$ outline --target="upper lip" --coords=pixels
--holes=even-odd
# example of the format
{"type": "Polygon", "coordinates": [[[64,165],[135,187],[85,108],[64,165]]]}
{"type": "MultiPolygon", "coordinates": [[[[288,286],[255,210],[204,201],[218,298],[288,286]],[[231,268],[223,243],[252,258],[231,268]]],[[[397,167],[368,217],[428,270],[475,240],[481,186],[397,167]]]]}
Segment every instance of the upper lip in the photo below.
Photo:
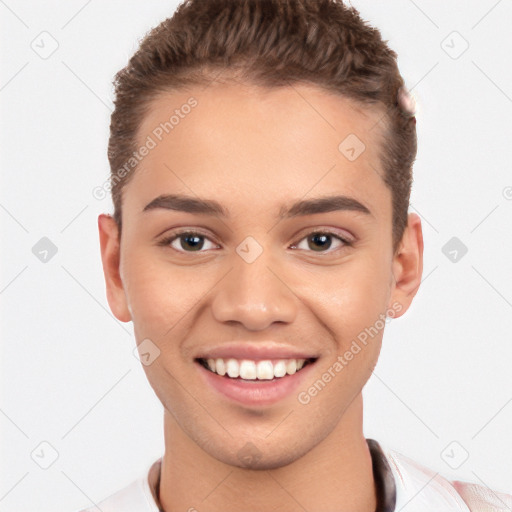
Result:
{"type": "Polygon", "coordinates": [[[270,343],[264,342],[253,343],[247,342],[237,342],[235,343],[227,343],[214,347],[204,348],[196,357],[196,359],[215,359],[220,358],[224,359],[228,358],[257,360],[276,359],[306,359],[315,358],[319,357],[310,351],[287,345],[278,344],[274,342],[270,343]]]}

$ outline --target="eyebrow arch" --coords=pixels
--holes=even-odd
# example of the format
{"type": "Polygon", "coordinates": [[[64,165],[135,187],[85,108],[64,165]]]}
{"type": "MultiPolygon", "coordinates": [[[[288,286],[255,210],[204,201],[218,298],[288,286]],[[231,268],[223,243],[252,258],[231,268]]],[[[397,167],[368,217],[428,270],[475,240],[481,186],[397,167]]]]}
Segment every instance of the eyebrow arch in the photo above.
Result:
{"type": "Polygon", "coordinates": [[[316,198],[307,200],[303,200],[293,203],[289,208],[281,207],[279,215],[281,219],[329,212],[334,211],[345,210],[358,211],[373,216],[369,209],[359,201],[351,197],[343,195],[335,195],[316,198]]]}
{"type": "MultiPolygon", "coordinates": [[[[348,210],[361,212],[373,216],[370,210],[364,205],[357,200],[351,197],[343,195],[335,195],[297,201],[289,207],[282,206],[279,212],[279,219],[296,217],[342,210],[348,210]]],[[[180,211],[188,213],[227,217],[231,216],[218,201],[206,199],[200,199],[189,196],[172,194],[161,195],[154,199],[144,207],[143,211],[158,209],[166,209],[180,211]]]]}
{"type": "Polygon", "coordinates": [[[205,199],[198,199],[190,196],[171,194],[167,194],[165,195],[161,195],[154,199],[144,207],[143,211],[146,211],[154,209],[166,209],[180,211],[194,214],[202,214],[215,216],[219,215],[225,217],[229,217],[228,213],[217,201],[205,199]]]}

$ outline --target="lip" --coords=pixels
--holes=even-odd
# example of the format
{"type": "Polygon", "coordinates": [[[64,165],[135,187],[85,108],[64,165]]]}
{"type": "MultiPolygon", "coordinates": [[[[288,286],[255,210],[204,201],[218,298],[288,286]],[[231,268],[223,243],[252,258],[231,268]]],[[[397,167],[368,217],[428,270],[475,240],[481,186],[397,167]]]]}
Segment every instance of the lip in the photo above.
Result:
{"type": "Polygon", "coordinates": [[[221,376],[207,369],[200,362],[196,361],[194,362],[206,384],[224,397],[247,406],[260,406],[271,405],[293,394],[303,383],[312,371],[316,361],[306,365],[300,370],[293,375],[289,375],[273,380],[257,380],[247,381],[240,379],[233,379],[226,376],[221,376]]]}
{"type": "Polygon", "coordinates": [[[223,359],[232,358],[240,360],[245,359],[255,360],[278,359],[309,359],[313,358],[317,359],[319,356],[308,351],[297,349],[296,347],[284,345],[273,342],[260,342],[256,343],[244,342],[234,342],[230,343],[225,343],[219,346],[206,348],[196,355],[194,359],[214,359],[221,358],[223,359]]]}

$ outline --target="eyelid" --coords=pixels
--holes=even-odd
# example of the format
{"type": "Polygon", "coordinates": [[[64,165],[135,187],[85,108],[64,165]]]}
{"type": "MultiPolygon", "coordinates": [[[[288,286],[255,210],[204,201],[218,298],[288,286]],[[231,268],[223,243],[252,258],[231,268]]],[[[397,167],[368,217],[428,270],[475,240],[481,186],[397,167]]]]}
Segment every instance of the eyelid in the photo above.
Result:
{"type": "MultiPolygon", "coordinates": [[[[325,234],[337,239],[344,245],[337,249],[315,252],[317,251],[304,251],[314,253],[327,255],[336,253],[346,247],[352,246],[356,239],[353,235],[349,234],[348,236],[339,232],[339,229],[330,227],[317,227],[309,228],[308,231],[303,233],[291,247],[296,248],[299,243],[312,234],[325,234]]],[[[182,227],[172,231],[170,235],[166,236],[157,243],[157,245],[170,248],[181,254],[194,253],[204,253],[209,251],[187,251],[174,248],[170,244],[177,240],[182,234],[198,235],[203,237],[216,245],[220,245],[215,239],[208,234],[197,228],[192,228],[182,227]]]]}
{"type": "Polygon", "coordinates": [[[345,230],[340,231],[339,229],[331,227],[325,226],[316,227],[308,229],[305,233],[301,235],[300,241],[305,237],[311,234],[315,233],[324,234],[328,234],[337,237],[347,244],[351,244],[355,242],[356,238],[351,234],[345,230]]]}
{"type": "Polygon", "coordinates": [[[338,255],[340,252],[352,247],[356,240],[353,236],[348,237],[339,233],[338,230],[331,228],[314,228],[299,237],[297,242],[291,245],[293,249],[304,252],[306,254],[314,254],[321,258],[338,255]],[[316,251],[305,249],[299,249],[297,246],[311,234],[327,235],[338,241],[341,245],[340,247],[332,249],[332,247],[327,248],[325,251],[316,251]]]}
{"type": "MultiPolygon", "coordinates": [[[[169,247],[179,253],[184,254],[188,252],[194,253],[191,251],[185,251],[176,249],[170,246],[171,243],[178,239],[181,235],[186,234],[197,235],[201,236],[210,241],[216,245],[219,245],[211,235],[204,232],[199,229],[195,228],[177,228],[176,230],[172,230],[170,234],[164,237],[156,244],[160,246],[169,247]]],[[[205,252],[207,251],[199,251],[199,253],[205,252]]]]}

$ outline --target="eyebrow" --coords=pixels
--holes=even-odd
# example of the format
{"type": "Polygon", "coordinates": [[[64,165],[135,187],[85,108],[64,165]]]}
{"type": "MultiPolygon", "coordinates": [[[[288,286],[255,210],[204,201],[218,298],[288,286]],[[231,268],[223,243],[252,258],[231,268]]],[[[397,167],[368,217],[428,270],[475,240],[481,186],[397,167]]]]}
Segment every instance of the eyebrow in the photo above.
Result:
{"type": "MultiPolygon", "coordinates": [[[[360,202],[354,198],[343,195],[336,195],[298,201],[289,206],[281,206],[279,213],[279,218],[283,219],[342,210],[357,211],[373,216],[370,210],[360,202]]],[[[172,194],[161,195],[154,199],[144,207],[143,212],[156,209],[163,209],[179,211],[193,214],[197,214],[226,217],[230,216],[227,210],[218,202],[214,200],[204,199],[200,199],[189,196],[172,194]]]]}

